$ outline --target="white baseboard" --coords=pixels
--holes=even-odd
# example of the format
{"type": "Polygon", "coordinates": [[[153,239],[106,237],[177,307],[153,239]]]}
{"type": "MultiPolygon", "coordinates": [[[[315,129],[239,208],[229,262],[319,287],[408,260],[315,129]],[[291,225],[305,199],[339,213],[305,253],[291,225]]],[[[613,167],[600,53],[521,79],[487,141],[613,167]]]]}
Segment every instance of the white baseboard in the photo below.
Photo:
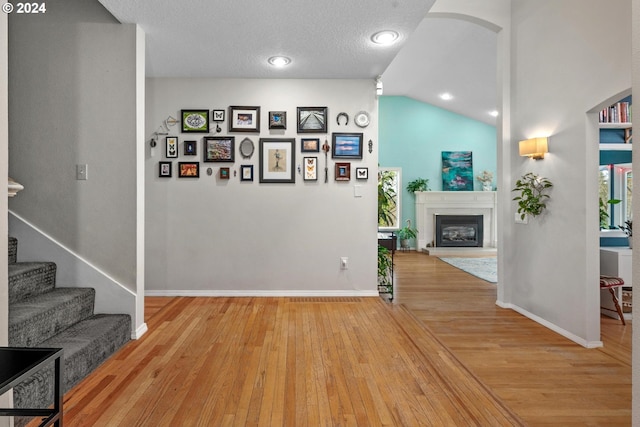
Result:
{"type": "Polygon", "coordinates": [[[142,337],[148,330],[147,324],[146,323],[142,323],[135,331],[132,335],[131,338],[134,340],[136,340],[142,337]]]}
{"type": "Polygon", "coordinates": [[[603,347],[603,341],[588,341],[556,325],[514,304],[509,303],[505,303],[501,301],[496,301],[496,305],[502,308],[511,309],[553,331],[578,344],[586,348],[596,348],[603,347]]]}
{"type": "Polygon", "coordinates": [[[350,290],[346,291],[340,290],[315,291],[299,290],[267,290],[263,291],[255,290],[145,290],[145,296],[154,296],[173,297],[177,296],[194,297],[376,297],[380,294],[376,291],[368,291],[350,290]]]}

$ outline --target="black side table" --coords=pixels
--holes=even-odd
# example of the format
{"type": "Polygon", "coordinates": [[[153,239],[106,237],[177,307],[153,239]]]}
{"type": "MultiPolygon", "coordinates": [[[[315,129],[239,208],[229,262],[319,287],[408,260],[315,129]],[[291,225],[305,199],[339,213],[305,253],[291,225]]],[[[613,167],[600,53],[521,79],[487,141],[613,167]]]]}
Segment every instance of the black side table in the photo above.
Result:
{"type": "Polygon", "coordinates": [[[62,365],[63,350],[59,348],[22,348],[0,347],[0,395],[2,395],[35,373],[50,361],[54,361],[55,388],[54,393],[54,405],[53,409],[0,408],[0,416],[18,416],[43,417],[40,427],[54,425],[58,427],[62,427],[63,421],[62,365]]]}

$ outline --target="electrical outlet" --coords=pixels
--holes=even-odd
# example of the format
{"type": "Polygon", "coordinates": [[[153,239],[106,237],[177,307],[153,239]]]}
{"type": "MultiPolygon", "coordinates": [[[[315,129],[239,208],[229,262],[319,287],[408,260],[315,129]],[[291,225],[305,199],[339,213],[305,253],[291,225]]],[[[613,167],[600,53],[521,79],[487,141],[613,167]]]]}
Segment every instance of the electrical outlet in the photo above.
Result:
{"type": "Polygon", "coordinates": [[[348,269],[348,257],[341,257],[340,261],[341,269],[345,270],[348,269]]]}
{"type": "Polygon", "coordinates": [[[87,180],[88,178],[88,165],[86,164],[77,164],[76,167],[76,179],[79,180],[87,180]]]}

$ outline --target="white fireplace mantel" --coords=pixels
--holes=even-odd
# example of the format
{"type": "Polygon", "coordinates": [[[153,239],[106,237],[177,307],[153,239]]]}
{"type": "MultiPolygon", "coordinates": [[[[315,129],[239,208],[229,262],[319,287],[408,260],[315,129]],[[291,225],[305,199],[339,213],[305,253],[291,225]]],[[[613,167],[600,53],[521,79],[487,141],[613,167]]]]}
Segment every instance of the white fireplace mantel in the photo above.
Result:
{"type": "Polygon", "coordinates": [[[483,247],[495,248],[497,244],[497,193],[493,191],[430,191],[426,192],[416,192],[416,218],[418,233],[418,248],[423,249],[429,244],[433,247],[435,240],[435,215],[483,215],[483,247]]]}

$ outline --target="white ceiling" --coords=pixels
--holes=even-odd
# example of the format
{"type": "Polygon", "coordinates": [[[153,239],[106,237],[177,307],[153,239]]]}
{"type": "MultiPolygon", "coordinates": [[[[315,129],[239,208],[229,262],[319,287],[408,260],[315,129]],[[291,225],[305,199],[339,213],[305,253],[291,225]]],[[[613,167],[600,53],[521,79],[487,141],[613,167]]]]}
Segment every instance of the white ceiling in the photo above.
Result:
{"type": "Polygon", "coordinates": [[[138,23],[146,34],[146,74],[150,77],[285,78],[373,78],[383,74],[384,95],[404,95],[495,125],[495,119],[486,112],[495,109],[495,92],[496,35],[473,23],[441,18],[424,18],[435,0],[226,0],[99,0],[122,23],[138,23]],[[380,47],[370,41],[371,34],[384,29],[392,29],[400,33],[400,41],[391,47],[380,47]],[[272,55],[285,55],[293,60],[285,69],[275,69],[266,62],[272,55]],[[436,96],[445,91],[452,93],[455,98],[447,103],[436,96]]]}

